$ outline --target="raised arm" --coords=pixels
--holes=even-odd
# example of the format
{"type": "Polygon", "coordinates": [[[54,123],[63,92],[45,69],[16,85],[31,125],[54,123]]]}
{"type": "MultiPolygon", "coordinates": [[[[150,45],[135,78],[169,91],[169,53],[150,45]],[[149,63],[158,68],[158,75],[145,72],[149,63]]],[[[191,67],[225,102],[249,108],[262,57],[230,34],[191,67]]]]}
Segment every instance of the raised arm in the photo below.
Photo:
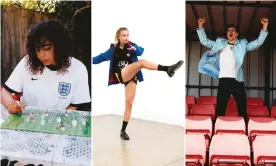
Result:
{"type": "Polygon", "coordinates": [[[205,22],[205,18],[202,18],[198,19],[198,26],[197,33],[201,44],[209,48],[212,48],[215,43],[215,41],[213,41],[207,38],[205,31],[203,27],[203,25],[205,22]]]}
{"type": "Polygon", "coordinates": [[[108,50],[103,53],[100,54],[94,57],[93,56],[92,63],[94,64],[98,64],[103,62],[106,61],[110,60],[114,51],[112,48],[112,45],[108,50]]]}
{"type": "Polygon", "coordinates": [[[261,22],[263,25],[263,27],[260,33],[258,38],[256,40],[252,41],[249,43],[248,43],[246,47],[247,51],[251,51],[259,48],[264,42],[268,34],[267,29],[268,24],[269,22],[267,18],[263,18],[262,17],[261,22]]]}

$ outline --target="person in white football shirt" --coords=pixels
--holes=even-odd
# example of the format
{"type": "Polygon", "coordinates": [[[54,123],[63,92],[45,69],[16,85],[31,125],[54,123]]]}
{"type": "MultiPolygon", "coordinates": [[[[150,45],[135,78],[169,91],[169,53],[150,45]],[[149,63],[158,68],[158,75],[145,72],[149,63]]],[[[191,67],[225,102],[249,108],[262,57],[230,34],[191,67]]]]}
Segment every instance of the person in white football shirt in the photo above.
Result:
{"type": "Polygon", "coordinates": [[[30,29],[27,36],[26,48],[28,55],[24,56],[5,83],[1,95],[3,105],[5,105],[10,113],[18,113],[24,109],[25,105],[32,106],[44,109],[77,109],[83,105],[89,104],[91,100],[89,92],[88,75],[87,69],[83,63],[73,57],[74,56],[73,43],[68,33],[60,23],[56,21],[48,20],[50,21],[44,21],[37,24],[30,29]],[[22,94],[21,101],[19,102],[15,101],[12,94],[22,94]]]}

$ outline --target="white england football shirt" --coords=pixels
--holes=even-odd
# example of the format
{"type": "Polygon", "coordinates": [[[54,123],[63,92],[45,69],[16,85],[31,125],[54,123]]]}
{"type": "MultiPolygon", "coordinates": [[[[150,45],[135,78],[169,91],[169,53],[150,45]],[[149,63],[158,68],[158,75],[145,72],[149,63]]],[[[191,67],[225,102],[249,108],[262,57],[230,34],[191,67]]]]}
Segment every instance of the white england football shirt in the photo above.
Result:
{"type": "Polygon", "coordinates": [[[39,74],[33,75],[28,69],[27,60],[28,56],[25,56],[19,63],[14,70],[5,84],[7,86],[12,90],[21,93],[23,92],[23,101],[26,105],[46,109],[65,109],[71,104],[76,104],[87,103],[91,101],[89,92],[88,75],[87,70],[84,64],[75,58],[71,58],[71,65],[68,70],[65,74],[58,74],[57,71],[53,71],[44,66],[43,74],[39,74]]]}

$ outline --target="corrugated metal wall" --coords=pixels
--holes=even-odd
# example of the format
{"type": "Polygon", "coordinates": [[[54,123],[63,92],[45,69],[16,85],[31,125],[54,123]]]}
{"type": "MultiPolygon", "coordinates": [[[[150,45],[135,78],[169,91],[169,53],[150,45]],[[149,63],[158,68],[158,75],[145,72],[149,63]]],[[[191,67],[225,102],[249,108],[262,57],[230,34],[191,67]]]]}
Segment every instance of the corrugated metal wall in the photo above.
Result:
{"type": "MultiPolygon", "coordinates": [[[[217,89],[214,87],[203,87],[206,86],[217,86],[219,81],[207,75],[198,73],[198,64],[201,57],[208,49],[202,45],[197,41],[186,41],[186,60],[187,64],[186,69],[186,75],[187,79],[186,85],[195,86],[190,88],[187,88],[186,94],[194,96],[197,98],[199,96],[217,96],[217,89]],[[196,86],[200,86],[200,88],[196,87],[196,86]]],[[[258,49],[247,53],[244,59],[244,65],[243,63],[245,86],[256,89],[247,89],[247,97],[261,97],[265,100],[265,89],[264,91],[265,83],[265,68],[264,64],[265,58],[263,47],[258,49]],[[256,88],[263,88],[261,90],[256,88]]],[[[271,57],[271,78],[270,88],[276,88],[276,51],[274,50],[271,57]]],[[[276,104],[276,90],[272,91],[271,89],[270,104],[276,104]]]]}
{"type": "Polygon", "coordinates": [[[276,105],[276,50],[275,48],[272,52],[271,61],[271,82],[270,84],[272,89],[273,89],[270,94],[271,96],[270,95],[271,101],[272,103],[270,104],[276,105]]]}

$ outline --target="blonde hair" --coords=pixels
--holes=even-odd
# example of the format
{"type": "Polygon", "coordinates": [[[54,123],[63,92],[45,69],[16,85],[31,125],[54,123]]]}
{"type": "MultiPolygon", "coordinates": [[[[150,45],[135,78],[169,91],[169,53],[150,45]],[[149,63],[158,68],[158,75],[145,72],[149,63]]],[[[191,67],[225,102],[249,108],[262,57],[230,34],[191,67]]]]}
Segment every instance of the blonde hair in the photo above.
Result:
{"type": "Polygon", "coordinates": [[[129,30],[125,27],[121,27],[116,31],[115,40],[115,47],[119,42],[119,36],[121,31],[127,31],[129,30]]]}

